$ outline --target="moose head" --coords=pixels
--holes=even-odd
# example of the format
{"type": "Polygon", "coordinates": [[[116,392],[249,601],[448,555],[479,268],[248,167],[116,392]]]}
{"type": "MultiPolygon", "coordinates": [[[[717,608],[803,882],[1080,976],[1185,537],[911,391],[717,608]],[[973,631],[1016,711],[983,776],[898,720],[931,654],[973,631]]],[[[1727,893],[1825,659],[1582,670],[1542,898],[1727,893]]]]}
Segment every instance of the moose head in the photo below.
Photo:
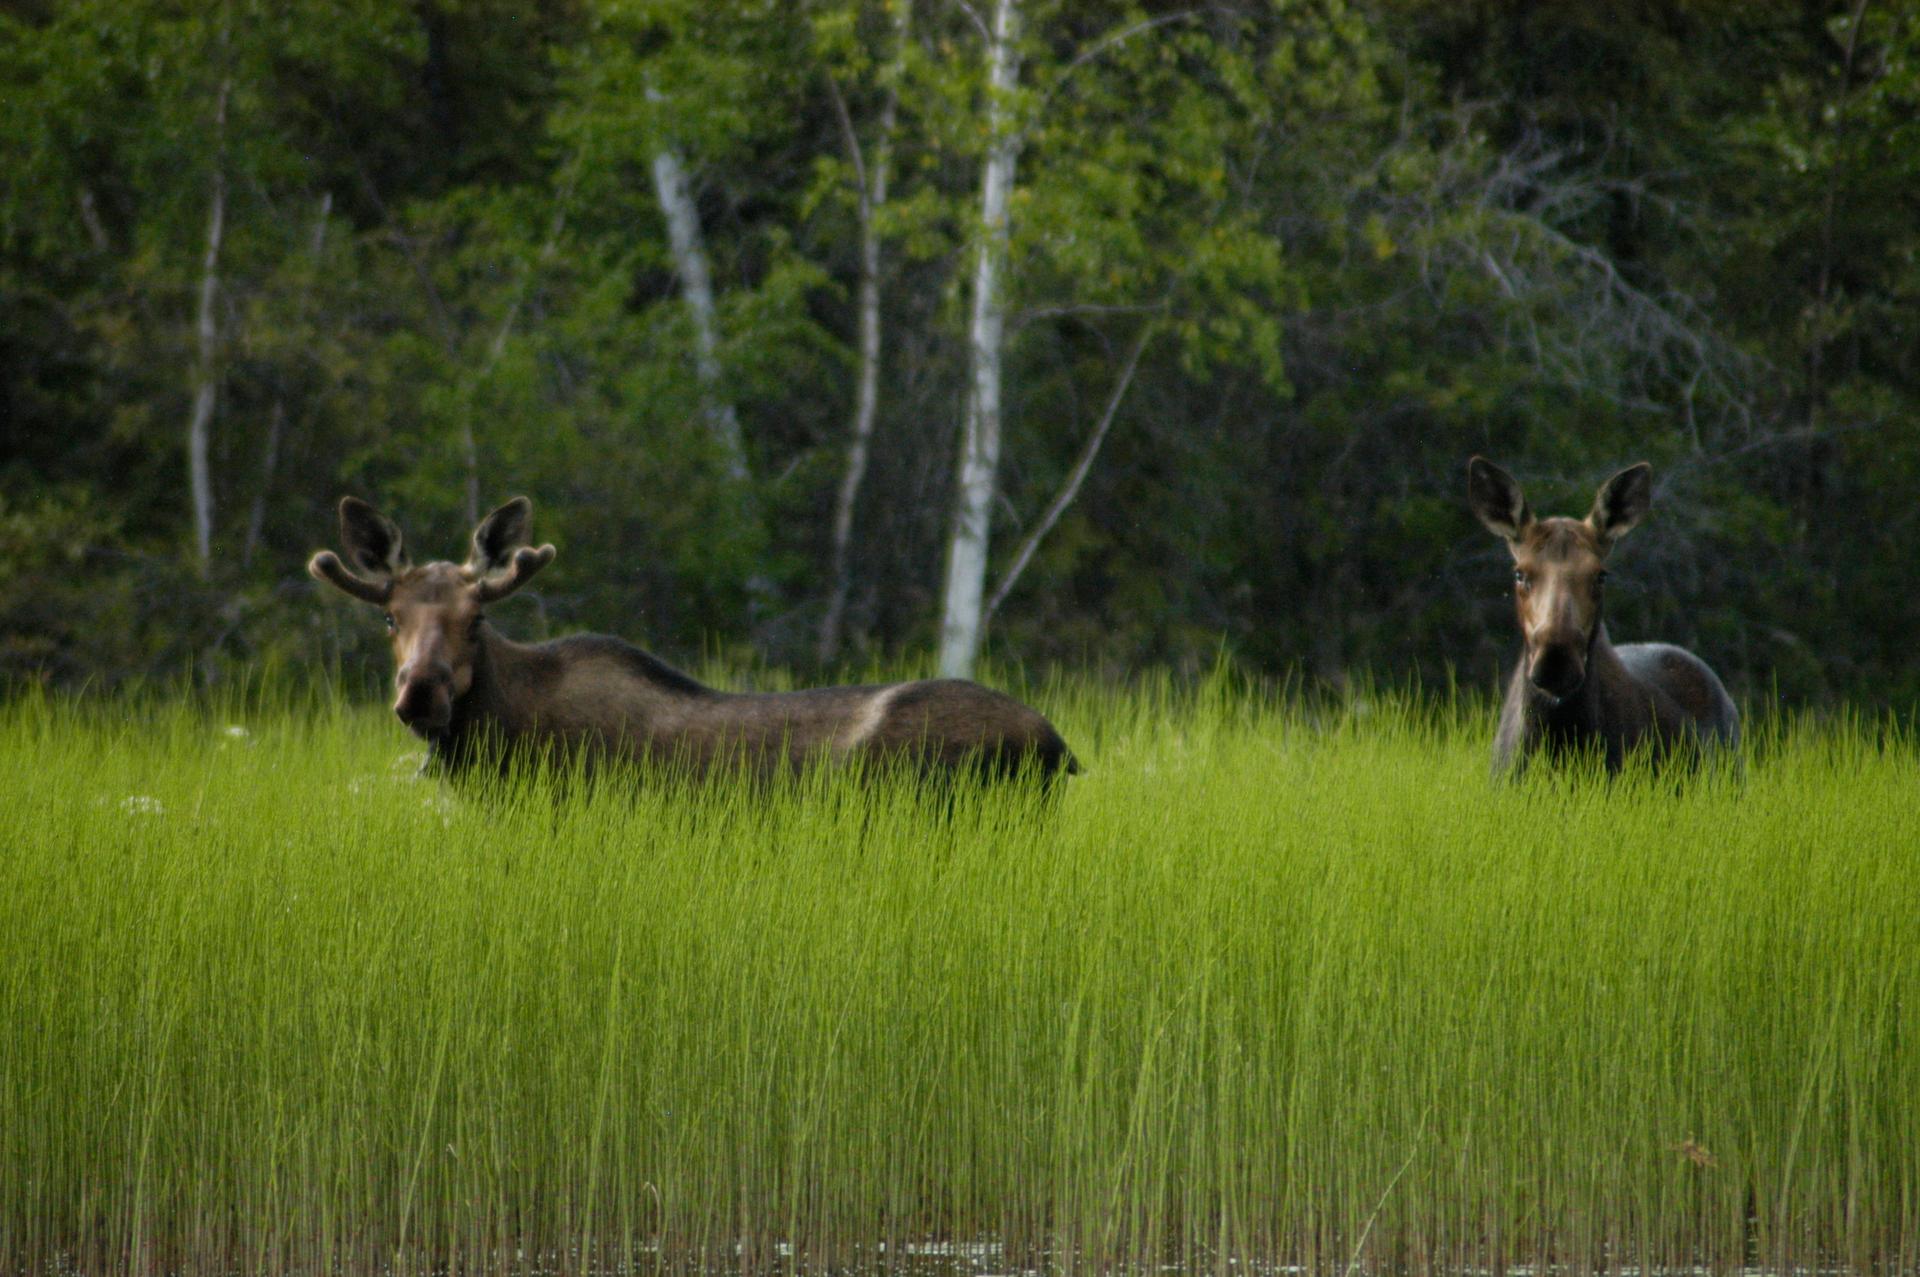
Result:
{"type": "Polygon", "coordinates": [[[1589,654],[1602,622],[1606,558],[1614,546],[1648,511],[1651,500],[1651,467],[1643,462],[1618,472],[1600,487],[1586,519],[1562,517],[1535,518],[1517,482],[1504,470],[1479,456],[1469,464],[1469,502],[1484,526],[1505,540],[1514,560],[1514,595],[1518,622],[1525,643],[1524,666],[1530,685],[1554,702],[1579,692],[1586,679],[1589,654]]]}
{"type": "Polygon", "coordinates": [[[347,562],[330,550],[318,552],[308,564],[310,574],[352,596],[381,608],[392,642],[396,665],[394,713],[415,733],[430,740],[449,728],[455,701],[471,688],[488,605],[513,594],[556,556],[553,545],[529,546],[532,502],[517,496],[483,518],[473,533],[470,554],[464,564],[438,561],[412,566],[400,528],[364,501],[348,496],[339,505],[340,533],[347,562]]]}

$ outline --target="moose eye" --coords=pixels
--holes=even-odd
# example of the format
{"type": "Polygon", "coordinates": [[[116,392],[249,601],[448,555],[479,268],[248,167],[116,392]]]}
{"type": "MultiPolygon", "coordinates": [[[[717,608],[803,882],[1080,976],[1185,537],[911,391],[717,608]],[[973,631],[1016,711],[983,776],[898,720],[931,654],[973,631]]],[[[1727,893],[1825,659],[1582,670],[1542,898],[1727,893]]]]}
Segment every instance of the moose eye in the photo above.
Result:
{"type": "Polygon", "coordinates": [[[1514,570],[1513,579],[1517,585],[1524,587],[1529,583],[1529,578],[1525,569],[1517,568],[1514,570]]]}
{"type": "Polygon", "coordinates": [[[1609,575],[1607,571],[1603,569],[1598,571],[1595,577],[1595,585],[1596,589],[1603,587],[1606,583],[1609,575]]]}
{"type": "Polygon", "coordinates": [[[390,632],[395,631],[397,623],[391,612],[383,614],[383,620],[386,628],[390,632]]]}

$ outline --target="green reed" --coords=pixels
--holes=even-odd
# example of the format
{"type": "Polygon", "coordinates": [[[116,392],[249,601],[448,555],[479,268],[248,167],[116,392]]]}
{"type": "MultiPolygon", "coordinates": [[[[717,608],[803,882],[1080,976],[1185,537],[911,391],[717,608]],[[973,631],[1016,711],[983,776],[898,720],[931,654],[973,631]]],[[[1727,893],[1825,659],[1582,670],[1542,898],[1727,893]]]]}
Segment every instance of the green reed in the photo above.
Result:
{"type": "Polygon", "coordinates": [[[0,714],[0,1272],[505,1272],[922,1267],[933,1241],[990,1244],[993,1264],[1063,1269],[1297,1263],[1325,1272],[1443,1271],[1547,1262],[1590,1269],[1823,1265],[1911,1271],[1920,1259],[1920,751],[1908,730],[1878,723],[1761,720],[1739,776],[1487,780],[1488,707],[1412,695],[1265,698],[1218,679],[1189,692],[1159,682],[1121,693],[1073,682],[1031,688],[1088,766],[1053,803],[1021,793],[933,793],[837,771],[759,787],[533,773],[462,789],[415,777],[415,747],[383,711],[260,693],[211,708],[167,700],[75,705],[24,695],[0,714]]]}

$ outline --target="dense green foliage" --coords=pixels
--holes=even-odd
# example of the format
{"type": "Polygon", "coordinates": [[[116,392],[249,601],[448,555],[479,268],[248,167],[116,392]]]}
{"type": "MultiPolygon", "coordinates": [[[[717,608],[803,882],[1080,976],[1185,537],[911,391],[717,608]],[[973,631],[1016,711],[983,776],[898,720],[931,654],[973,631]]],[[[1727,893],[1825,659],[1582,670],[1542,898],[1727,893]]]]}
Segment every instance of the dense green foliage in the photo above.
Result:
{"type": "Polygon", "coordinates": [[[772,789],[641,787],[554,798],[540,777],[491,793],[418,780],[404,734],[383,715],[333,704],[111,707],[19,699],[0,718],[0,1257],[6,1271],[269,1272],[757,1271],[781,1260],[950,1271],[937,1257],[964,1243],[1002,1272],[1042,1267],[1227,1272],[1226,1261],[1304,1261],[1318,1271],[1476,1271],[1549,1261],[1567,1270],[1911,1271],[1920,1259],[1920,951],[1911,845],[1912,735],[1867,724],[1755,723],[1742,780],[1487,783],[1488,708],[1361,696],[1317,707],[1263,699],[1216,680],[1190,696],[1054,685],[1033,690],[1090,765],[1051,809],[1019,794],[936,799],[830,772],[772,789]]]}
{"type": "MultiPolygon", "coordinates": [[[[78,683],[191,670],[210,680],[259,655],[362,662],[378,635],[317,604],[301,563],[332,536],[331,503],[350,490],[399,515],[425,548],[453,553],[479,506],[525,491],[564,557],[521,610],[523,631],[607,628],[684,654],[705,644],[788,665],[811,663],[829,581],[829,530],[856,391],[857,153],[872,161],[893,101],[892,196],[878,212],[884,337],[872,466],[855,510],[847,631],[851,658],[915,656],[931,638],[966,377],[964,321],[986,111],[974,6],[915,3],[904,50],[879,0],[292,0],[27,0],[0,22],[0,673],[78,683]],[[696,339],[648,166],[669,145],[686,161],[715,285],[720,391],[696,377],[696,339]],[[209,552],[199,553],[186,444],[198,408],[207,409],[209,552]],[[735,482],[702,422],[716,392],[740,415],[747,475],[735,482]]],[[[1084,487],[992,621],[996,651],[1025,660],[1204,667],[1223,641],[1258,669],[1487,677],[1510,645],[1500,552],[1463,512],[1461,467],[1478,450],[1532,481],[1539,504],[1576,513],[1612,469],[1643,457],[1657,466],[1656,518],[1621,551],[1614,633],[1695,644],[1740,693],[1913,703],[1920,372],[1920,18],[1891,4],[1504,5],[1486,0],[1250,0],[1192,5],[1026,0],[1009,307],[1007,440],[995,557],[1004,560],[1049,504],[1142,335],[1144,355],[1084,487]]]]}

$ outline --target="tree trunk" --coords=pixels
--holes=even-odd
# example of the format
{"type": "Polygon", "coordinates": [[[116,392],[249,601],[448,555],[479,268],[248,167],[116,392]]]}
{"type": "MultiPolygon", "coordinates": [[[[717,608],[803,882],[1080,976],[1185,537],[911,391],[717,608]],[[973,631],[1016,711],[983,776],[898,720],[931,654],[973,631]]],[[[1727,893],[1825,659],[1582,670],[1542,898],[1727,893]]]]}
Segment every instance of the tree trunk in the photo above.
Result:
{"type": "Polygon", "coordinates": [[[94,251],[105,254],[111,247],[110,237],[99,216],[96,198],[90,188],[83,185],[80,189],[78,199],[80,217],[94,251]]]}
{"type": "MultiPolygon", "coordinates": [[[[684,163],[675,147],[663,143],[655,153],[651,166],[655,189],[668,229],[670,247],[685,299],[694,322],[696,371],[700,386],[703,415],[719,449],[728,479],[744,484],[749,477],[739,423],[733,406],[722,391],[719,363],[716,312],[709,263],[704,250],[697,209],[692,196],[684,163]]],[[[664,96],[650,87],[645,91],[649,102],[661,102],[664,96]]]]}
{"type": "Polygon", "coordinates": [[[216,150],[211,185],[209,215],[197,314],[198,364],[187,440],[192,508],[199,573],[205,579],[210,573],[213,508],[209,459],[211,422],[217,396],[218,374],[216,369],[218,330],[215,308],[218,294],[220,254],[223,240],[226,196],[225,165],[225,133],[231,80],[222,80],[215,109],[216,150]]]}
{"type": "Polygon", "coordinates": [[[877,211],[886,203],[898,102],[898,85],[910,36],[911,3],[901,0],[896,13],[896,47],[887,94],[879,117],[871,169],[866,166],[851,119],[836,86],[830,85],[859,186],[860,274],[857,297],[859,364],[856,402],[850,433],[844,474],[837,494],[832,527],[830,591],[816,654],[821,665],[830,662],[838,653],[841,626],[850,584],[850,555],[854,512],[867,467],[876,416],[881,351],[880,304],[880,239],[876,227],[877,211]]]}
{"type": "Polygon", "coordinates": [[[285,420],[284,395],[277,390],[270,410],[267,434],[262,449],[259,483],[251,505],[241,557],[242,572],[250,569],[263,532],[268,497],[272,487],[285,420]]]}
{"type": "Polygon", "coordinates": [[[1847,107],[1853,84],[1860,33],[1869,0],[1857,0],[1849,16],[1839,90],[1827,107],[1833,121],[1834,156],[1830,161],[1822,212],[1812,322],[1806,326],[1808,332],[1806,412],[1808,433],[1818,434],[1827,389],[1824,364],[1825,346],[1834,336],[1833,292],[1835,229],[1840,193],[1837,172],[1844,160],[1845,148],[1839,143],[1848,118],[1847,107]]]}
{"type": "Polygon", "coordinates": [[[1001,383],[1005,305],[1000,293],[1010,242],[1008,212],[1020,139],[1012,123],[1011,98],[1018,77],[1018,16],[1016,0],[997,0],[987,52],[989,143],[983,170],[980,237],[977,248],[969,337],[971,384],[962,440],[955,510],[947,563],[939,657],[939,671],[946,677],[970,677],[983,639],[982,605],[1001,440],[1001,383]]]}
{"type": "MultiPolygon", "coordinates": [[[[261,459],[260,478],[250,510],[241,558],[242,570],[250,568],[263,533],[265,514],[275,475],[286,415],[284,377],[276,377],[276,387],[261,459]]],[[[309,246],[310,270],[318,271],[333,197],[328,192],[321,197],[309,246]]],[[[306,317],[309,290],[304,284],[294,306],[296,321],[303,324],[306,317]]]]}

